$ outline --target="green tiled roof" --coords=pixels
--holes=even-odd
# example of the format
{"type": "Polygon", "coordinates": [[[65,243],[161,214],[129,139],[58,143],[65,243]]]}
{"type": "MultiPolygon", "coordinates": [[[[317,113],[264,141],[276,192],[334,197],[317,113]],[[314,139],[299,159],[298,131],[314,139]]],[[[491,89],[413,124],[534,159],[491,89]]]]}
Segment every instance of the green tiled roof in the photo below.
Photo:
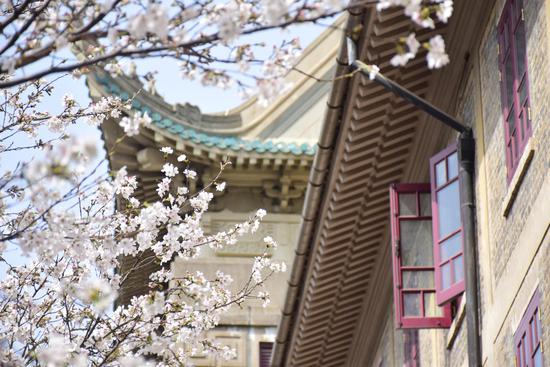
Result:
{"type": "MultiPolygon", "coordinates": [[[[132,110],[148,114],[151,118],[154,125],[165,130],[170,133],[175,135],[184,140],[203,145],[207,147],[215,147],[226,150],[240,151],[262,153],[278,153],[287,154],[313,156],[316,150],[316,145],[305,143],[297,143],[275,142],[271,140],[249,139],[244,139],[238,136],[225,136],[212,134],[203,132],[177,122],[163,115],[161,111],[157,111],[146,105],[134,98],[132,102],[132,110]]],[[[114,79],[107,75],[99,73],[95,75],[96,80],[104,87],[105,91],[117,96],[124,100],[130,99],[129,93],[125,91],[116,83],[114,79]]]]}

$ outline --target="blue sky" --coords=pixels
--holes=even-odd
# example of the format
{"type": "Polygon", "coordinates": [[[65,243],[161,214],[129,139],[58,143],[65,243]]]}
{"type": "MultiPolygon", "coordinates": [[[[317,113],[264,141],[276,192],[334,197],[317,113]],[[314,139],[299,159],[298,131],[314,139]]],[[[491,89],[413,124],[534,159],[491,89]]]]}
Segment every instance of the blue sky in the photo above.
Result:
{"type": "MultiPolygon", "coordinates": [[[[203,87],[200,82],[182,79],[176,63],[161,59],[150,59],[139,62],[138,67],[140,73],[144,70],[158,70],[156,87],[159,94],[169,103],[189,103],[198,106],[202,112],[221,112],[237,106],[243,102],[236,89],[223,90],[213,87],[203,87]]],[[[247,42],[264,42],[268,45],[265,52],[271,51],[271,45],[278,44],[284,39],[299,37],[303,48],[307,47],[326,27],[322,25],[306,24],[290,27],[286,30],[273,30],[249,36],[247,42]]],[[[65,94],[70,94],[82,105],[87,105],[90,101],[85,83],[85,78],[75,79],[70,76],[65,76],[55,83],[55,88],[51,96],[44,99],[41,109],[53,113],[60,112],[62,104],[62,99],[65,94]]],[[[17,162],[23,161],[27,162],[38,156],[41,152],[24,150],[1,154],[0,161],[0,174],[15,168],[17,162]]],[[[74,136],[81,136],[96,139],[100,154],[96,162],[104,157],[103,145],[99,128],[92,127],[83,122],[79,122],[68,128],[67,132],[74,136]]],[[[6,253],[8,261],[13,264],[23,264],[26,260],[21,255],[17,248],[9,248],[6,253]]],[[[19,146],[31,144],[32,140],[20,134],[15,140],[15,144],[19,146]]],[[[53,135],[45,129],[39,134],[44,140],[53,135]]],[[[5,270],[0,263],[0,279],[5,270]]],[[[329,24],[333,21],[327,19],[322,23],[329,24]]],[[[107,172],[107,165],[103,165],[103,172],[107,172]]],[[[50,80],[59,76],[59,75],[50,76],[50,80]]]]}

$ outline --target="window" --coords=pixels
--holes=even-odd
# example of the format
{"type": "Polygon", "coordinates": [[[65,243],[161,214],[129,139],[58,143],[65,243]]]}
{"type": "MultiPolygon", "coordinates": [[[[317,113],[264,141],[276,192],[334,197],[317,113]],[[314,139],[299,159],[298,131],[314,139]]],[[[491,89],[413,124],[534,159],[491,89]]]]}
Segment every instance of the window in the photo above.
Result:
{"type": "Polygon", "coordinates": [[[451,323],[451,302],[465,291],[463,238],[463,229],[461,212],[459,168],[457,146],[455,142],[429,160],[430,184],[393,184],[390,189],[391,229],[393,264],[394,298],[396,322],[399,328],[426,328],[449,327],[451,323]]]}
{"type": "Polygon", "coordinates": [[[437,293],[437,304],[440,305],[454,298],[465,290],[462,224],[460,202],[460,193],[457,145],[453,144],[430,159],[431,195],[433,218],[433,233],[434,245],[433,249],[435,269],[435,286],[437,293]]]}
{"type": "Polygon", "coordinates": [[[269,342],[260,342],[259,345],[259,366],[262,367],[269,367],[271,362],[271,357],[273,345],[273,343],[269,342]]]}
{"type": "Polygon", "coordinates": [[[449,327],[451,323],[451,312],[450,303],[438,308],[436,300],[435,276],[433,253],[432,222],[430,184],[396,184],[391,186],[390,193],[392,244],[393,261],[394,299],[396,325],[400,328],[434,328],[449,327]]]}
{"type": "Polygon", "coordinates": [[[540,294],[537,289],[533,296],[514,336],[514,343],[516,359],[516,366],[521,367],[543,367],[543,355],[541,341],[542,332],[541,328],[540,311],[540,294]]]}
{"type": "Polygon", "coordinates": [[[523,7],[523,0],[507,0],[498,26],[499,48],[499,67],[501,83],[501,100],[505,130],[506,158],[508,183],[512,178],[526,144],[532,132],[530,110],[528,74],[527,69],[527,60],[525,26],[523,7]]]}

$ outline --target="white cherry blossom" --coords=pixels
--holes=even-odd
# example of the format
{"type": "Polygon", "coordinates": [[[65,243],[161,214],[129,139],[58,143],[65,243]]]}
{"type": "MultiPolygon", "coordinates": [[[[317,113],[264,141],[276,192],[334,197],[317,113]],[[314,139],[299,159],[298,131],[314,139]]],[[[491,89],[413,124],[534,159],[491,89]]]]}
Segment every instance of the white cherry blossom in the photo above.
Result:
{"type": "Polygon", "coordinates": [[[428,49],[428,53],[426,57],[428,63],[428,67],[432,69],[435,68],[439,68],[449,63],[449,57],[445,51],[445,43],[443,39],[439,34],[430,39],[428,49]]]}

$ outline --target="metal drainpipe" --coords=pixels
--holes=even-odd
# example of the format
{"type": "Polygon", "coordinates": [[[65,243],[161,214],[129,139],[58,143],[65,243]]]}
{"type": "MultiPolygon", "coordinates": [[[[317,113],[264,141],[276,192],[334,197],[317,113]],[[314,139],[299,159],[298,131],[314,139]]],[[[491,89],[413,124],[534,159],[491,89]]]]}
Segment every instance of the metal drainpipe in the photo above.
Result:
{"type": "Polygon", "coordinates": [[[458,141],[459,170],[460,190],[461,213],[463,221],[464,250],[465,264],[466,299],[467,305],[466,310],[468,357],[469,367],[481,367],[481,345],[479,329],[478,296],[477,247],[475,221],[474,174],[475,150],[475,144],[471,130],[460,134],[458,141]]]}
{"type": "MultiPolygon", "coordinates": [[[[479,329],[477,255],[476,250],[474,180],[475,145],[471,128],[465,125],[419,96],[377,72],[372,79],[388,90],[410,102],[442,123],[452,128],[460,134],[458,141],[458,149],[460,169],[460,191],[461,215],[463,220],[464,240],[465,274],[466,288],[465,292],[467,305],[466,309],[467,329],[468,363],[469,367],[481,367],[481,345],[479,329]]],[[[357,60],[356,46],[354,40],[347,38],[348,58],[350,65],[365,75],[370,77],[371,66],[357,60]]]]}

